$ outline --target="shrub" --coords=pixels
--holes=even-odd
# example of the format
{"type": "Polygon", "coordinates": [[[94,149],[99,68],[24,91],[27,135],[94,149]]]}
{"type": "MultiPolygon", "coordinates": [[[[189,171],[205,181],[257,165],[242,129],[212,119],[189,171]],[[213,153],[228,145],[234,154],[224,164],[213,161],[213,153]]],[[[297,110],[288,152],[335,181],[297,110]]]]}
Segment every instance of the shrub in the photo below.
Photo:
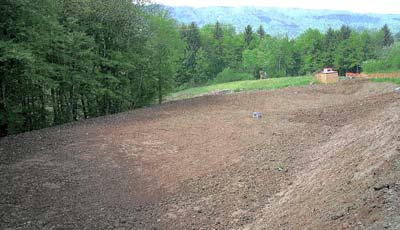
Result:
{"type": "Polygon", "coordinates": [[[363,72],[369,73],[390,72],[396,72],[400,70],[400,43],[396,43],[389,48],[383,50],[381,55],[382,56],[377,59],[369,60],[364,62],[362,65],[363,72]]]}
{"type": "Polygon", "coordinates": [[[214,79],[209,82],[211,84],[223,83],[228,82],[238,81],[249,80],[253,80],[255,79],[252,74],[240,72],[238,72],[230,68],[226,68],[220,73],[214,79]]]}
{"type": "Polygon", "coordinates": [[[373,73],[380,72],[383,70],[387,69],[387,64],[382,60],[367,60],[369,61],[365,61],[362,66],[363,72],[369,73],[373,73]]]}

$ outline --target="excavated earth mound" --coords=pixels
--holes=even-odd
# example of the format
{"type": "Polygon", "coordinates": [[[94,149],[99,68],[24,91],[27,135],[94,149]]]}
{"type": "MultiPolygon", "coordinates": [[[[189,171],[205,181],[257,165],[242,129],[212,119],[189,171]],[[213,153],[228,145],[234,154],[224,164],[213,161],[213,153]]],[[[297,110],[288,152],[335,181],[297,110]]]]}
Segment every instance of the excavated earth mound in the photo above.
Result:
{"type": "Polygon", "coordinates": [[[318,85],[269,91],[246,92],[223,95],[213,95],[172,102],[124,113],[7,137],[0,140],[0,229],[400,229],[400,94],[394,91],[396,85],[349,80],[333,85],[318,85]],[[251,118],[254,111],[260,111],[264,116],[259,119],[251,118]]]}

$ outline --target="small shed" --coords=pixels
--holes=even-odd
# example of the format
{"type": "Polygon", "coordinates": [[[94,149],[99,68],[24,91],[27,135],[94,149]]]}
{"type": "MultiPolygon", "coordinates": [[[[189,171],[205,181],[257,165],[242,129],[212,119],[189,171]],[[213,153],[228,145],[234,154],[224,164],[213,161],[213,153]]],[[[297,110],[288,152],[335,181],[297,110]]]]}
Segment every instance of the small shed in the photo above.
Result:
{"type": "Polygon", "coordinates": [[[325,68],[321,71],[316,73],[315,75],[315,79],[319,82],[327,84],[331,83],[335,83],[339,81],[339,77],[338,72],[333,70],[333,68],[325,68]]]}

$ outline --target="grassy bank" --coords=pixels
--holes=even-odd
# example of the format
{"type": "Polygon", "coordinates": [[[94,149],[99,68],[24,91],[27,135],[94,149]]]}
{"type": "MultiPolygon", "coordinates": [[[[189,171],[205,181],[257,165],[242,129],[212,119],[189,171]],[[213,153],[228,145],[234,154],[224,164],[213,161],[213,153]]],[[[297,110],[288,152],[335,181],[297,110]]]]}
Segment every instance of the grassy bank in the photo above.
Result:
{"type": "Polygon", "coordinates": [[[170,95],[165,99],[169,100],[173,100],[189,98],[222,90],[242,91],[263,90],[267,90],[283,88],[291,86],[299,86],[308,84],[312,81],[313,77],[311,76],[304,76],[300,77],[296,77],[274,78],[262,80],[252,80],[224,83],[192,88],[177,92],[170,95]]]}
{"type": "Polygon", "coordinates": [[[400,85],[400,78],[373,78],[375,79],[370,79],[371,81],[376,82],[390,82],[400,85]]]}

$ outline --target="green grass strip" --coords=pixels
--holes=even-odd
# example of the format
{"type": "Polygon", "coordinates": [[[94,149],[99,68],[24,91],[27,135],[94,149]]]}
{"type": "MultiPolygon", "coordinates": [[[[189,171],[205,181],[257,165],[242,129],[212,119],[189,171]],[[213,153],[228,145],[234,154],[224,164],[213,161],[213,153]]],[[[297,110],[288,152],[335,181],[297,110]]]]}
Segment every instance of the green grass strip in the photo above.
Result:
{"type": "Polygon", "coordinates": [[[370,81],[375,82],[389,82],[394,83],[400,85],[400,78],[372,78],[374,79],[370,79],[370,81]]]}
{"type": "Polygon", "coordinates": [[[307,85],[313,80],[313,76],[302,76],[300,77],[291,77],[277,78],[273,78],[262,80],[252,80],[240,81],[211,85],[200,87],[190,88],[179,92],[173,93],[166,98],[168,100],[174,100],[190,98],[195,97],[200,95],[222,90],[231,90],[236,92],[241,91],[266,90],[278,89],[293,86],[298,86],[307,85]]]}

